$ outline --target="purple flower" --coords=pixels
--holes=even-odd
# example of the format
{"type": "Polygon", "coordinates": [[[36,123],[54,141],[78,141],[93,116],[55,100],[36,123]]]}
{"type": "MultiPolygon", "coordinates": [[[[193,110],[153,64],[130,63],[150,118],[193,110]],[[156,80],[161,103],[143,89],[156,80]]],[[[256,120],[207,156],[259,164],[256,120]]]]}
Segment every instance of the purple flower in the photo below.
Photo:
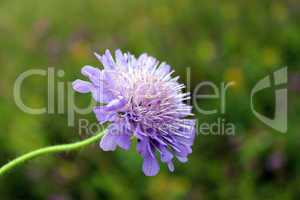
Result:
{"type": "Polygon", "coordinates": [[[142,54],[137,58],[129,53],[123,53],[119,50],[116,50],[114,60],[109,50],[106,50],[104,55],[95,54],[97,58],[104,66],[103,70],[89,66],[82,67],[82,74],[89,78],[90,82],[79,80],[73,81],[73,87],[77,92],[84,93],[91,92],[94,99],[103,105],[94,108],[94,112],[100,124],[110,122],[107,133],[101,138],[100,147],[105,151],[113,151],[118,146],[126,150],[130,148],[131,141],[132,137],[137,139],[137,151],[143,158],[143,171],[146,176],[155,176],[159,171],[159,165],[157,159],[158,155],[162,162],[167,164],[170,171],[174,171],[173,158],[175,157],[181,162],[187,162],[187,157],[192,151],[191,146],[193,145],[195,134],[195,119],[186,119],[186,117],[194,115],[191,112],[191,107],[183,102],[189,98],[189,93],[183,93],[182,90],[185,86],[177,82],[179,77],[171,78],[172,72],[170,66],[165,63],[160,63],[154,58],[146,54],[142,54]]]}

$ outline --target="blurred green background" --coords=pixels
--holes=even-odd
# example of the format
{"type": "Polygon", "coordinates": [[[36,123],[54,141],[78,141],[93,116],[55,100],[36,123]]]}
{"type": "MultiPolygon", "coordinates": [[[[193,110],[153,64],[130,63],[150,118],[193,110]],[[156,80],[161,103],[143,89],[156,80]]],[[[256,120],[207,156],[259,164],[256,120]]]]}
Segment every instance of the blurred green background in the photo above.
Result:
{"type": "MultiPolygon", "coordinates": [[[[189,162],[185,164],[176,163],[176,172],[170,173],[163,164],[157,177],[145,177],[141,171],[142,160],[133,147],[130,151],[102,152],[96,145],[85,148],[80,151],[39,158],[16,169],[0,179],[0,200],[45,199],[49,200],[94,199],[193,199],[300,199],[300,139],[299,128],[300,98],[300,4],[298,0],[274,1],[259,0],[243,1],[155,0],[149,1],[127,0],[46,0],[42,1],[34,0],[19,1],[15,0],[0,0],[0,161],[1,165],[21,154],[40,147],[77,141],[88,136],[78,134],[78,118],[85,118],[91,121],[96,120],[92,113],[88,115],[76,115],[76,127],[67,127],[67,114],[56,114],[31,115],[23,112],[14,104],[13,87],[16,78],[23,72],[30,69],[45,69],[51,66],[65,71],[64,77],[57,77],[56,82],[65,83],[81,77],[80,72],[81,67],[87,64],[101,67],[93,55],[94,50],[102,53],[105,49],[129,51],[137,55],[143,52],[147,52],[162,61],[167,61],[181,77],[181,82],[186,82],[186,70],[188,66],[191,70],[191,87],[192,91],[200,81],[211,81],[218,85],[222,82],[235,81],[236,85],[227,90],[225,113],[206,116],[195,112],[200,122],[212,122],[221,117],[234,124],[236,128],[235,135],[198,135],[189,162]],[[275,70],[285,66],[289,67],[288,133],[284,134],[277,132],[260,122],[252,113],[250,107],[250,91],[258,81],[275,70]]],[[[22,86],[22,97],[27,105],[38,107],[47,105],[47,81],[45,77],[36,76],[26,80],[22,86]]],[[[255,102],[256,108],[267,116],[272,116],[274,112],[274,92],[270,89],[259,95],[255,102]]],[[[83,106],[89,102],[91,95],[76,95],[76,104],[83,106]]],[[[198,102],[203,108],[215,108],[221,103],[217,100],[198,102]]]]}

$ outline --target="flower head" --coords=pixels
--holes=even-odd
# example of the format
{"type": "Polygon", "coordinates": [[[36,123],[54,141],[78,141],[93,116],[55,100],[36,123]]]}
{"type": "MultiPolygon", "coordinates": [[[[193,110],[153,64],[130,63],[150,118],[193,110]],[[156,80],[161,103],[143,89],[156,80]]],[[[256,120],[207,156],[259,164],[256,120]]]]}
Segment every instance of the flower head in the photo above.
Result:
{"type": "Polygon", "coordinates": [[[182,92],[184,85],[177,82],[179,77],[172,78],[172,72],[170,66],[165,63],[160,63],[154,58],[146,54],[142,54],[137,58],[129,53],[123,53],[119,50],[116,50],[114,60],[109,50],[106,50],[104,55],[95,54],[97,58],[104,66],[103,70],[89,66],[82,67],[82,74],[89,78],[90,82],[79,80],[73,81],[73,87],[77,92],[84,93],[91,92],[94,100],[104,105],[95,107],[94,112],[100,124],[111,122],[106,133],[101,140],[100,147],[105,151],[113,151],[118,146],[126,150],[130,148],[131,141],[132,137],[137,139],[137,151],[143,158],[143,171],[146,176],[155,176],[159,171],[159,165],[157,159],[158,155],[162,162],[167,164],[170,171],[174,171],[173,158],[175,157],[181,162],[187,162],[187,157],[192,151],[191,146],[193,145],[195,134],[195,120],[185,118],[192,115],[190,106],[183,102],[189,98],[189,94],[182,92]]]}

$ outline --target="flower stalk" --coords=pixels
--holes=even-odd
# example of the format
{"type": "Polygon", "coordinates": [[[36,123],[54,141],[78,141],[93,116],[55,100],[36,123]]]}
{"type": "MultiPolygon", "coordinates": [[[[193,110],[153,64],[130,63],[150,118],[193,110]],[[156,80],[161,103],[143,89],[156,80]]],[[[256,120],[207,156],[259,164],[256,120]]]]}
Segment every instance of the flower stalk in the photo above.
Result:
{"type": "Polygon", "coordinates": [[[82,141],[77,142],[68,144],[64,144],[46,147],[32,151],[21,156],[9,162],[0,168],[0,176],[4,176],[3,175],[19,165],[27,161],[37,157],[39,156],[46,155],[51,153],[55,153],[66,152],[76,150],[98,141],[106,132],[106,130],[103,130],[93,136],[82,141]]]}

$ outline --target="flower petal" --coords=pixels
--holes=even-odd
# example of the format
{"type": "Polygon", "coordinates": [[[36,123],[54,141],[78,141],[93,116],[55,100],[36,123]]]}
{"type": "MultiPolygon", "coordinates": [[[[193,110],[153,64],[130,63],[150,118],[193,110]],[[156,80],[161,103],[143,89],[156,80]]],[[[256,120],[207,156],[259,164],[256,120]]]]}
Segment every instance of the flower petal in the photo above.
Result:
{"type": "Polygon", "coordinates": [[[97,68],[92,67],[92,66],[87,65],[82,68],[81,73],[89,78],[92,82],[94,84],[98,86],[100,86],[101,74],[101,70],[97,68]]]}
{"type": "Polygon", "coordinates": [[[105,57],[106,57],[106,61],[112,70],[113,68],[114,70],[115,63],[113,58],[109,50],[108,49],[104,52],[106,53],[102,56],[105,57]]]}
{"type": "Polygon", "coordinates": [[[158,173],[160,168],[154,153],[153,151],[154,149],[150,144],[149,140],[146,136],[143,140],[138,140],[137,146],[137,150],[142,156],[144,160],[143,163],[143,171],[146,176],[154,176],[158,173]]]}
{"type": "Polygon", "coordinates": [[[122,149],[127,150],[130,148],[131,140],[131,134],[126,124],[127,123],[114,123],[108,126],[108,133],[104,136],[106,136],[104,140],[103,139],[103,143],[101,139],[100,147],[104,150],[108,150],[107,151],[111,150],[115,150],[117,146],[121,147],[122,149]]]}
{"type": "Polygon", "coordinates": [[[167,166],[168,164],[168,167],[169,171],[173,172],[175,170],[174,165],[172,161],[168,162],[167,166]]]}
{"type": "Polygon", "coordinates": [[[124,133],[124,134],[118,136],[116,142],[118,145],[120,147],[125,150],[128,150],[130,147],[131,142],[130,137],[132,137],[128,134],[124,133]]]}
{"type": "Polygon", "coordinates": [[[157,175],[158,171],[159,173],[160,167],[155,157],[149,156],[146,157],[144,157],[143,167],[143,171],[146,176],[153,176],[157,175]]]}
{"type": "Polygon", "coordinates": [[[105,111],[105,107],[103,106],[98,106],[94,108],[93,111],[94,112],[99,123],[101,124],[111,120],[115,117],[116,113],[108,112],[105,111]]]}
{"type": "Polygon", "coordinates": [[[136,148],[137,146],[137,149],[138,153],[142,155],[144,157],[148,155],[147,153],[148,149],[148,146],[147,148],[149,141],[147,140],[149,139],[145,137],[144,139],[139,139],[136,148]]]}
{"type": "Polygon", "coordinates": [[[96,102],[105,103],[109,102],[114,99],[114,98],[111,92],[110,92],[105,88],[103,87],[105,86],[98,86],[92,85],[91,88],[92,95],[96,102]]]}
{"type": "Polygon", "coordinates": [[[169,162],[173,159],[173,155],[166,147],[162,146],[160,146],[160,149],[161,161],[164,162],[168,163],[169,162]]]}
{"type": "Polygon", "coordinates": [[[114,151],[116,149],[117,145],[116,141],[115,143],[116,136],[112,134],[109,132],[105,134],[102,138],[100,142],[100,147],[105,151],[114,151]]]}
{"type": "Polygon", "coordinates": [[[115,111],[119,110],[124,107],[127,103],[127,100],[123,97],[119,96],[121,97],[118,97],[118,98],[111,101],[105,106],[105,111],[115,111]]]}
{"type": "Polygon", "coordinates": [[[185,157],[176,156],[176,157],[180,162],[185,163],[189,160],[187,159],[189,158],[185,157]]]}
{"type": "Polygon", "coordinates": [[[86,81],[79,80],[75,80],[72,84],[73,89],[78,92],[81,93],[87,93],[91,91],[92,84],[86,81]]]}
{"type": "Polygon", "coordinates": [[[96,53],[94,53],[98,60],[103,64],[104,68],[105,69],[109,70],[113,70],[115,68],[115,64],[112,56],[109,50],[106,50],[104,55],[102,56],[96,53]]]}
{"type": "Polygon", "coordinates": [[[115,52],[116,64],[120,67],[124,69],[127,69],[127,64],[126,59],[121,50],[119,49],[118,48],[115,52]]]}
{"type": "Polygon", "coordinates": [[[174,145],[172,146],[174,150],[174,153],[179,156],[181,157],[185,157],[188,156],[188,153],[189,155],[192,151],[191,147],[189,146],[184,145],[178,142],[177,141],[176,145],[174,145]]]}

